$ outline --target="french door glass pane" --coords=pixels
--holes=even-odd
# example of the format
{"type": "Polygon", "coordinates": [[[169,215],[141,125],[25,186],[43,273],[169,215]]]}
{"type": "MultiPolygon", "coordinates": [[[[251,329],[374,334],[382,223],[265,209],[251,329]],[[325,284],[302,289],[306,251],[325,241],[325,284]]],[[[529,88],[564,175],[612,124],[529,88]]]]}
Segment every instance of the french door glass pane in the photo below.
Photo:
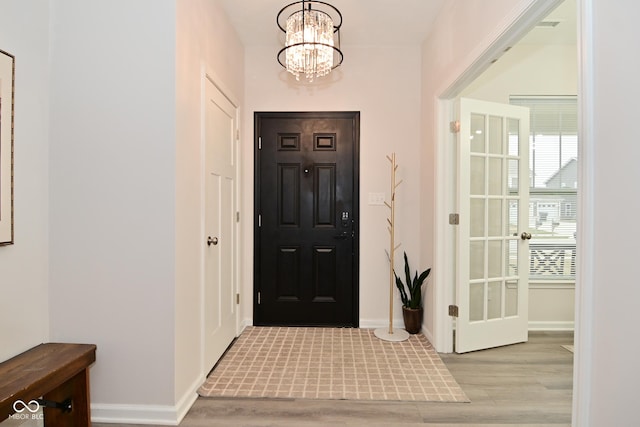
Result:
{"type": "Polygon", "coordinates": [[[489,182],[488,184],[489,188],[488,195],[502,195],[503,191],[502,162],[502,158],[489,158],[489,182]]]}
{"type": "Polygon", "coordinates": [[[470,195],[485,195],[485,157],[476,156],[472,156],[470,160],[470,195]]]}
{"type": "Polygon", "coordinates": [[[505,285],[505,315],[506,317],[518,315],[518,285],[517,281],[507,281],[505,285]]]}
{"type": "Polygon", "coordinates": [[[488,235],[491,237],[495,237],[502,236],[504,231],[502,223],[503,216],[502,205],[502,199],[489,199],[488,202],[488,235]]]}
{"type": "Polygon", "coordinates": [[[471,280],[480,279],[484,279],[484,241],[470,241],[470,261],[469,276],[471,280]]]}
{"type": "Polygon", "coordinates": [[[503,244],[502,240],[497,240],[493,241],[488,241],[488,277],[493,278],[502,277],[503,273],[502,265],[502,261],[504,257],[503,252],[503,244]]]}
{"type": "Polygon", "coordinates": [[[515,199],[508,199],[508,222],[506,235],[511,236],[517,235],[518,231],[518,220],[519,204],[519,200],[515,199]]]}
{"type": "Polygon", "coordinates": [[[471,283],[469,290],[469,321],[480,321],[484,320],[484,283],[471,283]]]}
{"type": "Polygon", "coordinates": [[[508,251],[506,255],[507,258],[506,263],[507,261],[506,276],[509,277],[519,275],[517,270],[518,266],[518,240],[508,240],[508,251]]]}
{"type": "Polygon", "coordinates": [[[494,154],[503,154],[503,140],[502,117],[490,116],[489,119],[489,153],[494,154]]]}
{"type": "Polygon", "coordinates": [[[507,183],[509,192],[514,195],[517,195],[519,188],[519,160],[515,159],[508,159],[508,181],[507,183]]]}
{"type": "Polygon", "coordinates": [[[502,281],[495,281],[493,282],[489,282],[488,287],[488,293],[487,316],[488,319],[496,319],[502,317],[502,281]]]}
{"type": "Polygon", "coordinates": [[[485,237],[485,199],[475,198],[470,199],[470,233],[471,237],[485,237]]]}
{"type": "Polygon", "coordinates": [[[485,116],[478,114],[471,114],[470,135],[470,151],[473,153],[485,153],[485,137],[486,133],[485,128],[485,116]]]}
{"type": "Polygon", "coordinates": [[[520,124],[518,119],[508,118],[507,120],[508,142],[508,155],[513,156],[519,156],[519,130],[520,124]]]}

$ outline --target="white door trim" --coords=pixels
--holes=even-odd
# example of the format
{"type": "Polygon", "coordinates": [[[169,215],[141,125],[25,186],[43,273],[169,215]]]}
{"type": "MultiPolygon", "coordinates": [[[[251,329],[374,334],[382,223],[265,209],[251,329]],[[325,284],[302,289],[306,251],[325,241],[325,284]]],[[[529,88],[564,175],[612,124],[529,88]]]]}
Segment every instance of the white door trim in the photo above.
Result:
{"type": "Polygon", "coordinates": [[[593,95],[594,79],[593,48],[593,13],[591,0],[577,0],[578,18],[578,113],[579,150],[578,177],[580,185],[577,210],[579,217],[577,232],[580,237],[576,244],[577,254],[576,277],[575,298],[574,365],[572,426],[590,426],[591,403],[593,326],[593,308],[595,283],[593,279],[594,251],[594,228],[595,224],[593,202],[595,167],[593,161],[595,157],[593,118],[594,108],[593,95]]]}

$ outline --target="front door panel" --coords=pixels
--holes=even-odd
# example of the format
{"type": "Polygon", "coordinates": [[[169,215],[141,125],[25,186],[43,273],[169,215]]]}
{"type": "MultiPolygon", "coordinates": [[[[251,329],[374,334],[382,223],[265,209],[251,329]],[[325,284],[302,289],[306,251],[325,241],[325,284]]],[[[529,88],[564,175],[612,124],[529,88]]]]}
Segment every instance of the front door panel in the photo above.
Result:
{"type": "Polygon", "coordinates": [[[258,146],[256,157],[256,289],[254,323],[265,325],[334,325],[357,326],[356,220],[357,216],[357,151],[358,113],[256,113],[256,130],[258,146]]]}

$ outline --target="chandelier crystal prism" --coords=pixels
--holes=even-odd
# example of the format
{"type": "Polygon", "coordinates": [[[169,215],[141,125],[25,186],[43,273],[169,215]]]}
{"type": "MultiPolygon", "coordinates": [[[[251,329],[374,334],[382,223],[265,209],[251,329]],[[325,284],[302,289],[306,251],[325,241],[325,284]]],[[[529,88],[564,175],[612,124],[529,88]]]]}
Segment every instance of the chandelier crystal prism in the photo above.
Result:
{"type": "Polygon", "coordinates": [[[285,33],[285,47],[278,52],[278,62],[299,81],[301,74],[310,82],[319,77],[325,76],[342,63],[343,55],[340,49],[340,37],[339,33],[342,22],[342,16],[338,9],[327,3],[319,1],[308,1],[304,0],[292,3],[281,9],[277,16],[278,27],[285,33]]]}

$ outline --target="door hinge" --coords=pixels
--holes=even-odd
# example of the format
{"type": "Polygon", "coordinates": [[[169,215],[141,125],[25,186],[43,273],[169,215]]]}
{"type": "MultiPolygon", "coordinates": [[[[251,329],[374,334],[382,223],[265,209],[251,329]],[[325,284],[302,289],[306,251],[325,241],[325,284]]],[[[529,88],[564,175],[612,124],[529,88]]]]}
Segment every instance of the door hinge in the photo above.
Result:
{"type": "Polygon", "coordinates": [[[240,132],[238,128],[236,131],[236,140],[239,140],[240,138],[240,132]]]}
{"type": "Polygon", "coordinates": [[[238,210],[236,213],[236,222],[240,222],[240,213],[238,210]]]}
{"type": "Polygon", "coordinates": [[[449,305],[448,309],[449,311],[449,316],[455,317],[459,317],[459,310],[457,305],[449,305]]]}
{"type": "Polygon", "coordinates": [[[262,148],[262,141],[260,136],[258,139],[258,149],[261,150],[262,148]]]}
{"type": "Polygon", "coordinates": [[[457,213],[452,213],[450,214],[449,215],[449,224],[452,225],[459,225],[459,214],[457,213]]]}
{"type": "Polygon", "coordinates": [[[236,295],[236,304],[239,305],[240,303],[240,295],[238,292],[236,295]]]}
{"type": "Polygon", "coordinates": [[[259,306],[261,303],[261,293],[262,292],[258,291],[257,296],[257,302],[259,306]]]}
{"type": "Polygon", "coordinates": [[[450,129],[451,133],[459,133],[460,131],[460,121],[456,121],[458,120],[454,121],[451,121],[450,124],[450,129]]]}

